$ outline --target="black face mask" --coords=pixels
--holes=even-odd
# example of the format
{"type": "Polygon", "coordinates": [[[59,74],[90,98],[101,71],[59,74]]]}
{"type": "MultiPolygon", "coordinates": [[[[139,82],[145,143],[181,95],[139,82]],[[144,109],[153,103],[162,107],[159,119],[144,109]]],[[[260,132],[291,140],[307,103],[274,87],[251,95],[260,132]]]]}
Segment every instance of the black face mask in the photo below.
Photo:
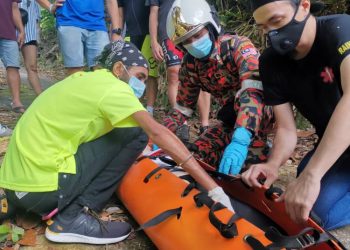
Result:
{"type": "Polygon", "coordinates": [[[283,55],[289,54],[293,52],[297,46],[299,42],[303,32],[305,25],[307,21],[310,16],[310,12],[307,16],[303,21],[294,20],[299,8],[297,7],[292,19],[288,24],[278,29],[272,30],[268,32],[267,37],[267,44],[271,46],[278,54],[283,55]]]}

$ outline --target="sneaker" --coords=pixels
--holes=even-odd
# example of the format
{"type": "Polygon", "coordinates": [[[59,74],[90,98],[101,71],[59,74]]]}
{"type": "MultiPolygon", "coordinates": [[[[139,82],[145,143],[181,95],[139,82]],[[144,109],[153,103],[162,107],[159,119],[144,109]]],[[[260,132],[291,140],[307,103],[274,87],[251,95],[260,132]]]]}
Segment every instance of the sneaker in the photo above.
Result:
{"type": "Polygon", "coordinates": [[[10,129],[6,126],[0,124],[0,137],[10,136],[12,134],[12,130],[10,129]]]}
{"type": "Polygon", "coordinates": [[[187,125],[185,124],[177,128],[176,132],[176,136],[184,143],[188,143],[190,139],[190,127],[187,125]]]}
{"type": "Polygon", "coordinates": [[[13,215],[15,210],[14,206],[10,206],[8,202],[7,197],[5,192],[1,187],[0,189],[0,221],[2,221],[9,218],[13,215]]]}
{"type": "Polygon", "coordinates": [[[61,243],[76,243],[99,244],[109,244],[121,241],[127,238],[131,232],[131,225],[125,222],[107,222],[99,220],[86,206],[77,216],[74,220],[70,219],[65,219],[62,215],[58,214],[54,219],[47,222],[48,226],[45,231],[45,235],[48,240],[61,243]]]}

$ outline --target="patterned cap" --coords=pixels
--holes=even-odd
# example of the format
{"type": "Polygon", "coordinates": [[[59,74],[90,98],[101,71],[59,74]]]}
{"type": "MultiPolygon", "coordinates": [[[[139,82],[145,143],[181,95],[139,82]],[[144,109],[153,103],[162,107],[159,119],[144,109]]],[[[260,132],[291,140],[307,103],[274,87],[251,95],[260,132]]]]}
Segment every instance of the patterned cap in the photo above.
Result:
{"type": "Polygon", "coordinates": [[[112,70],[114,64],[119,61],[123,63],[126,66],[138,66],[143,67],[147,69],[149,68],[147,60],[145,58],[135,45],[129,42],[121,41],[119,40],[106,45],[100,56],[95,60],[103,67],[112,70]]]}

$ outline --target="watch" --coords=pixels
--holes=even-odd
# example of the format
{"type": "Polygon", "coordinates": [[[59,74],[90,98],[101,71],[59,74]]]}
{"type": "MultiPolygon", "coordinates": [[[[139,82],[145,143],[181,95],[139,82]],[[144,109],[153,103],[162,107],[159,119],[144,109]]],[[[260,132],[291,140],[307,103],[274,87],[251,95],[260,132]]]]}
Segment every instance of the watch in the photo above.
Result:
{"type": "Polygon", "coordinates": [[[115,28],[117,29],[112,29],[111,33],[112,31],[112,35],[113,34],[121,35],[123,30],[120,28],[115,28]]]}

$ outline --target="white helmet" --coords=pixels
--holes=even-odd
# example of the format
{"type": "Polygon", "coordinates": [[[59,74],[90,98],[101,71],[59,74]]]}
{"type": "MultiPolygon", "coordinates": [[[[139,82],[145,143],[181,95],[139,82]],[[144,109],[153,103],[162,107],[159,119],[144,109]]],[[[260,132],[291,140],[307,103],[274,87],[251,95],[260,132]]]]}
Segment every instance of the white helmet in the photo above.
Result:
{"type": "Polygon", "coordinates": [[[166,23],[168,37],[177,45],[177,44],[181,43],[201,30],[210,23],[219,35],[221,31],[221,27],[215,9],[211,6],[204,0],[175,0],[168,14],[167,19],[167,25],[166,23]]]}

